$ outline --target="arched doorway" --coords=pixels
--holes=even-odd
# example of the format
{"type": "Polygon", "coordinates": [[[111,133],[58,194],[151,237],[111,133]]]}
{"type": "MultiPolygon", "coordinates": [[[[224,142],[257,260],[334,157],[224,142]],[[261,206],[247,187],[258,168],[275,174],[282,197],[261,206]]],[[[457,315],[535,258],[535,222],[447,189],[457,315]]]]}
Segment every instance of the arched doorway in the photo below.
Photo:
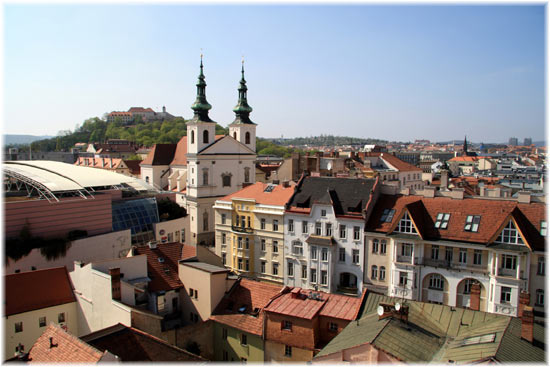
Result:
{"type": "Polygon", "coordinates": [[[357,293],[358,285],[358,281],[357,277],[353,274],[346,272],[342,272],[344,273],[340,273],[340,281],[338,287],[339,290],[343,292],[350,293],[357,293]]]}
{"type": "Polygon", "coordinates": [[[422,285],[422,301],[427,302],[441,304],[448,304],[449,292],[449,284],[446,278],[442,275],[438,273],[430,273],[423,278],[422,285]]]}
{"type": "Polygon", "coordinates": [[[457,286],[457,299],[456,306],[459,307],[470,308],[471,289],[472,285],[476,283],[480,284],[480,296],[479,311],[486,311],[486,290],[482,283],[476,279],[472,278],[464,278],[457,286]]]}

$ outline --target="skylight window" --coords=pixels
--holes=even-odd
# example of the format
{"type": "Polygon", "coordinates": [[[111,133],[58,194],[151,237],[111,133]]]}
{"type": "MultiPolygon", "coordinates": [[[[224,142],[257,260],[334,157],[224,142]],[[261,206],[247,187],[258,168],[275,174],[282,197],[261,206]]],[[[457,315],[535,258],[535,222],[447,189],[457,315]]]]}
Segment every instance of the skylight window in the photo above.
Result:
{"type": "Polygon", "coordinates": [[[470,337],[466,338],[459,342],[459,346],[463,346],[480,344],[485,343],[492,343],[494,342],[496,337],[496,333],[491,333],[493,334],[489,334],[478,336],[470,337]]]}
{"type": "Polygon", "coordinates": [[[477,232],[479,227],[480,221],[481,216],[477,215],[468,215],[466,219],[464,230],[470,232],[477,232]]]}
{"type": "Polygon", "coordinates": [[[447,229],[449,220],[450,218],[450,214],[448,213],[439,213],[436,218],[435,227],[435,228],[442,229],[447,229]]]}
{"type": "Polygon", "coordinates": [[[264,190],[264,192],[270,193],[271,192],[272,192],[275,187],[275,185],[269,184],[268,184],[264,190]]]}
{"type": "Polygon", "coordinates": [[[164,263],[164,261],[165,261],[163,257],[159,257],[158,260],[159,263],[164,263]]]}
{"type": "Polygon", "coordinates": [[[383,214],[381,218],[381,222],[391,222],[395,213],[395,209],[384,209],[384,210],[383,214]]]}

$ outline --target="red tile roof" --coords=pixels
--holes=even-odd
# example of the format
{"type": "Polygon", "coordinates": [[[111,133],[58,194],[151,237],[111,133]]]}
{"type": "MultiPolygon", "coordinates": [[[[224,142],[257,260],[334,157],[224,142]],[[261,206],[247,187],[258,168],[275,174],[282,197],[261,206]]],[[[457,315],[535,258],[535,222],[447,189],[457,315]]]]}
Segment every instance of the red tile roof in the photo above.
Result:
{"type": "Polygon", "coordinates": [[[333,294],[322,292],[313,292],[321,295],[321,300],[312,299],[307,296],[313,291],[306,291],[299,288],[292,288],[291,292],[286,293],[275,299],[266,307],[265,311],[306,319],[311,319],[318,314],[324,316],[348,320],[352,320],[360,306],[361,299],[359,298],[333,294]]]}
{"type": "Polygon", "coordinates": [[[397,224],[406,208],[411,213],[413,221],[420,231],[423,238],[436,240],[440,239],[478,243],[488,245],[516,208],[526,217],[520,225],[522,233],[529,233],[529,245],[536,250],[544,250],[544,239],[540,234],[541,221],[545,220],[546,205],[542,203],[520,204],[515,201],[474,198],[466,198],[459,200],[446,197],[427,198],[414,195],[409,196],[397,195],[380,195],[380,196],[367,224],[367,231],[387,233],[397,224]],[[464,230],[467,215],[480,215],[481,219],[478,232],[469,232],[464,230]],[[434,225],[438,213],[450,213],[450,219],[447,229],[436,229],[434,225]],[[380,222],[384,209],[396,209],[391,223],[384,223],[380,222]]]}
{"type": "Polygon", "coordinates": [[[76,165],[89,167],[105,169],[110,170],[114,170],[119,169],[121,164],[122,160],[121,158],[97,158],[83,157],[79,157],[74,164],[76,165]]]}
{"type": "Polygon", "coordinates": [[[384,160],[401,172],[416,171],[422,171],[422,169],[403,161],[395,156],[391,154],[385,153],[380,153],[380,158],[384,160]]]}
{"type": "Polygon", "coordinates": [[[157,244],[156,248],[152,249],[147,246],[136,247],[135,255],[145,254],[147,258],[148,275],[151,280],[148,285],[148,289],[153,292],[161,291],[165,291],[182,288],[183,285],[178,275],[178,261],[181,260],[183,244],[177,242],[173,243],[157,244]],[[161,257],[163,261],[159,261],[161,257]]]}
{"type": "Polygon", "coordinates": [[[286,204],[294,192],[294,185],[285,188],[283,185],[276,185],[274,189],[270,192],[265,192],[266,187],[269,185],[261,182],[256,183],[224,197],[220,200],[226,201],[230,201],[233,199],[255,199],[257,204],[272,205],[278,205],[282,206],[286,204]]]}
{"type": "Polygon", "coordinates": [[[135,175],[139,175],[141,171],[140,163],[143,162],[140,160],[124,160],[124,162],[127,166],[129,170],[130,173],[135,175]]]}
{"type": "Polygon", "coordinates": [[[181,166],[187,165],[187,160],[186,156],[187,152],[187,136],[183,136],[178,142],[177,145],[173,159],[170,165],[174,165],[181,166]]]}
{"type": "Polygon", "coordinates": [[[197,251],[196,246],[188,245],[183,245],[181,258],[182,260],[186,260],[194,257],[197,256],[197,251]]]}
{"type": "Polygon", "coordinates": [[[257,335],[262,335],[264,315],[261,311],[269,302],[272,298],[278,295],[282,287],[243,278],[234,286],[229,295],[225,296],[215,309],[210,319],[225,325],[239,329],[257,335]],[[251,315],[256,308],[260,310],[255,317],[251,315]],[[244,312],[238,312],[243,307],[245,307],[244,312]]]}
{"type": "Polygon", "coordinates": [[[14,274],[5,275],[5,316],[7,316],[73,302],[76,302],[71,282],[69,276],[65,267],[61,267],[14,274]]]}
{"type": "Polygon", "coordinates": [[[455,157],[449,160],[449,162],[475,162],[479,160],[479,158],[478,157],[468,156],[458,156],[460,157],[455,157]]]}
{"type": "Polygon", "coordinates": [[[97,363],[103,357],[104,353],[91,346],[74,336],[66,332],[60,327],[52,323],[48,326],[44,332],[36,341],[30,350],[28,355],[29,363],[97,363]],[[50,338],[52,338],[53,347],[50,344],[50,338]]]}
{"type": "Polygon", "coordinates": [[[174,154],[176,150],[177,144],[155,144],[145,159],[141,162],[141,166],[146,165],[169,165],[174,158],[174,154]]]}

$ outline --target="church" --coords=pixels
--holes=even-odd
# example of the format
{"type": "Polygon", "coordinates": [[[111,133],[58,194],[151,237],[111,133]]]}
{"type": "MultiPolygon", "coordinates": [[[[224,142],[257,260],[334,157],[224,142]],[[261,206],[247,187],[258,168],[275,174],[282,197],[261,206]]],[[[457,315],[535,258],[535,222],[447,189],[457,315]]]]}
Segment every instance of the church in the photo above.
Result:
{"type": "Polygon", "coordinates": [[[191,107],[194,112],[193,118],[186,123],[187,135],[182,137],[177,144],[156,144],[141,165],[141,178],[155,187],[167,191],[177,192],[177,202],[188,211],[190,236],[186,236],[191,244],[214,245],[214,202],[218,199],[254,183],[255,179],[256,144],[256,124],[250,120],[249,116],[252,110],[247,101],[247,89],[243,66],[241,72],[241,78],[238,90],[238,102],[233,110],[236,115],[235,119],[229,126],[229,135],[215,135],[216,122],[210,119],[208,113],[212,107],[206,100],[206,85],[201,56],[200,72],[196,86],[197,94],[195,102],[191,107]]]}

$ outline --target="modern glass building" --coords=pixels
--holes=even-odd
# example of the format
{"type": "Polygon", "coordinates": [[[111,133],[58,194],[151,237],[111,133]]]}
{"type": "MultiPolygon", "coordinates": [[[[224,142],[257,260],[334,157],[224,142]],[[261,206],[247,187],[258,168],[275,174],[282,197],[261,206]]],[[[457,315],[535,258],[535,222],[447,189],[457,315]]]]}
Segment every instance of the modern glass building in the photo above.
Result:
{"type": "Polygon", "coordinates": [[[159,217],[157,203],[155,198],[142,198],[144,199],[129,200],[127,201],[113,202],[112,206],[113,224],[113,231],[118,231],[127,229],[131,229],[132,244],[138,244],[145,243],[154,239],[153,223],[159,223],[159,217]]]}

